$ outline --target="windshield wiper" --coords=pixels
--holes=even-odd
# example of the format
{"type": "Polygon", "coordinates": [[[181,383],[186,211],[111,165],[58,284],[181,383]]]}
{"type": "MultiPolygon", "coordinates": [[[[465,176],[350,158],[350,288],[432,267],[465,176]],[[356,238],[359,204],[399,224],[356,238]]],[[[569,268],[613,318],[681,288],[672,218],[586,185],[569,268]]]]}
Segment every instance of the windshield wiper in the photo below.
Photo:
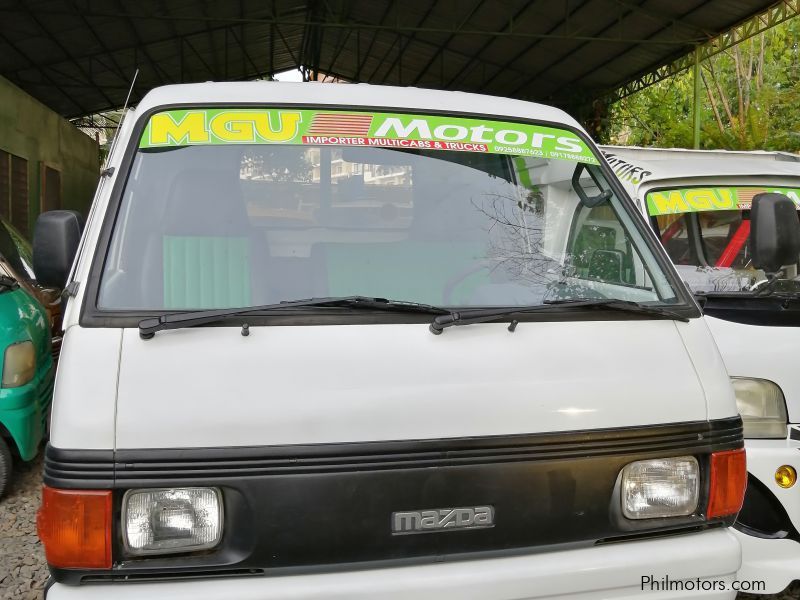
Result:
{"type": "Polygon", "coordinates": [[[139,322],[139,331],[141,339],[151,339],[157,331],[192,327],[219,322],[229,318],[250,314],[271,312],[294,308],[321,307],[345,307],[359,309],[398,312],[413,312],[429,314],[450,314],[448,309],[422,303],[354,295],[350,296],[313,298],[300,300],[285,301],[275,304],[223,309],[200,310],[172,313],[144,319],[139,322]]]}
{"type": "Polygon", "coordinates": [[[15,290],[20,286],[16,279],[6,275],[0,275],[0,291],[10,291],[15,290]]]}
{"type": "MultiPolygon", "coordinates": [[[[545,300],[542,305],[471,310],[467,311],[455,311],[435,317],[430,326],[430,331],[436,335],[441,334],[444,329],[448,327],[495,321],[511,315],[546,311],[562,307],[573,309],[588,308],[606,308],[625,312],[642,314],[662,319],[667,319],[688,322],[688,318],[670,310],[659,307],[644,305],[639,303],[615,299],[572,299],[570,300],[545,300]]],[[[515,325],[512,321],[511,331],[515,330],[515,325]]]]}

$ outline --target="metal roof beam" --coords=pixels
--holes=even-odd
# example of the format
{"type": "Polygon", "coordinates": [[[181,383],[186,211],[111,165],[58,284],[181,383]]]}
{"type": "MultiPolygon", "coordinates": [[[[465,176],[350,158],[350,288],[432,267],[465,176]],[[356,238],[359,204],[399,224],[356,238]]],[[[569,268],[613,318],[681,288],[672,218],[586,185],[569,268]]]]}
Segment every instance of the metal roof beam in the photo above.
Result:
{"type": "MultiPolygon", "coordinates": [[[[402,58],[403,54],[408,47],[417,37],[417,33],[413,33],[407,37],[404,44],[401,44],[395,59],[386,71],[383,77],[379,83],[383,84],[391,74],[395,68],[399,65],[401,66],[399,80],[402,84],[402,58]]],[[[421,19],[420,19],[417,26],[423,26],[435,8],[435,3],[431,2],[421,19]]],[[[375,73],[373,73],[374,78],[375,73]]]]}
{"type": "Polygon", "coordinates": [[[130,75],[126,75],[114,57],[110,52],[104,41],[100,38],[95,30],[86,18],[82,13],[74,0],[70,0],[70,4],[73,8],[76,16],[78,16],[105,53],[109,55],[109,58],[113,64],[113,68],[108,70],[114,71],[120,79],[126,82],[130,82],[130,75]]]}
{"type": "MultiPolygon", "coordinates": [[[[408,34],[414,33],[447,34],[476,37],[487,37],[491,40],[498,37],[528,39],[540,39],[547,38],[616,43],[670,45],[685,45],[705,41],[701,38],[692,38],[660,41],[638,38],[560,35],[523,31],[505,26],[499,30],[483,29],[458,29],[450,27],[418,27],[406,25],[386,25],[358,22],[341,23],[306,19],[301,20],[264,17],[249,17],[245,18],[229,17],[217,17],[162,15],[122,13],[108,13],[93,11],[86,15],[109,18],[123,16],[140,20],[187,21],[200,21],[221,22],[230,24],[247,23],[267,25],[273,23],[278,25],[304,27],[313,26],[324,28],[353,28],[365,30],[379,30],[408,34]]],[[[39,14],[60,15],[63,11],[43,10],[39,14]]],[[[17,12],[12,9],[0,8],[0,14],[17,12]]],[[[533,4],[527,2],[523,10],[533,4]]]]}
{"type": "MultiPolygon", "coordinates": [[[[746,20],[714,38],[699,46],[700,56],[701,61],[712,57],[743,41],[751,38],[793,17],[800,15],[800,0],[782,0],[761,13],[746,20]]],[[[695,57],[693,51],[668,63],[656,66],[603,95],[612,102],[617,101],[688,69],[694,65],[695,57]]]]}
{"type": "MultiPolygon", "coordinates": [[[[357,67],[355,75],[355,80],[360,81],[361,70],[363,69],[367,61],[371,57],[371,52],[380,31],[375,30],[372,36],[371,40],[364,57],[363,61],[359,62],[359,57],[357,57],[357,67]]],[[[394,4],[393,0],[389,0],[387,4],[386,9],[382,15],[379,24],[382,25],[390,13],[394,4]]],[[[356,31],[360,33],[360,28],[356,31]]]]}
{"type": "Polygon", "coordinates": [[[51,86],[69,101],[73,105],[81,111],[85,113],[86,109],[69,94],[64,91],[64,89],[49,76],[44,69],[39,67],[31,61],[29,57],[23,52],[0,31],[0,39],[12,49],[16,53],[28,62],[29,66],[28,69],[34,70],[42,76],[45,80],[47,85],[51,86]]]}
{"type": "Polygon", "coordinates": [[[258,77],[264,77],[262,72],[255,63],[248,52],[247,53],[246,47],[237,35],[234,27],[230,27],[229,31],[238,45],[240,46],[242,52],[245,59],[250,65],[254,72],[258,77]]]}
{"type": "Polygon", "coordinates": [[[397,44],[403,37],[402,33],[396,32],[391,45],[388,49],[376,63],[375,69],[374,69],[369,77],[368,76],[366,81],[371,82],[377,73],[384,64],[388,57],[394,49],[397,44]]]}
{"type": "MultiPolygon", "coordinates": [[[[438,46],[428,63],[420,70],[411,85],[417,85],[422,78],[428,71],[438,58],[446,49],[457,34],[452,32],[441,45],[438,46]]],[[[463,18],[456,30],[457,31],[461,29],[472,17],[476,13],[478,9],[484,5],[485,0],[478,0],[473,6],[464,19],[463,18]]]]}
{"type": "MultiPolygon", "coordinates": [[[[582,4],[572,11],[570,12],[568,2],[564,10],[566,10],[564,20],[556,25],[547,32],[551,33],[560,27],[567,28],[570,17],[574,16],[579,10],[588,4],[582,4]]],[[[543,40],[537,40],[528,45],[525,49],[518,53],[508,61],[511,64],[515,63],[523,56],[542,43],[543,40]]],[[[499,75],[505,71],[505,69],[499,69],[487,80],[482,82],[481,89],[486,89],[499,75]]]]}
{"type": "Polygon", "coordinates": [[[271,22],[279,36],[284,46],[291,58],[293,63],[299,68],[302,66],[298,59],[295,55],[283,34],[280,28],[279,20],[275,11],[275,6],[274,1],[272,5],[273,12],[271,22]]]}
{"type": "MultiPolygon", "coordinates": [[[[330,72],[350,38],[353,31],[352,29],[348,29],[345,34],[340,31],[336,45],[327,69],[325,71],[326,74],[330,72]]],[[[349,19],[352,6],[348,0],[342,0],[339,10],[340,22],[345,22],[349,19]]]]}
{"type": "Polygon", "coordinates": [[[190,41],[188,38],[184,42],[197,58],[206,70],[213,78],[216,72],[205,60],[190,41]]]}
{"type": "MultiPolygon", "coordinates": [[[[48,38],[53,41],[59,49],[77,68],[86,78],[90,83],[93,79],[91,73],[86,71],[82,65],[74,58],[66,47],[56,38],[52,34],[42,23],[30,9],[27,7],[25,11],[28,16],[46,36],[48,38]]],[[[95,88],[106,101],[112,104],[111,99],[106,95],[101,86],[95,86],[95,88]]],[[[91,64],[91,56],[90,58],[90,66],[91,64]]]]}
{"type": "MultiPolygon", "coordinates": [[[[481,55],[496,39],[496,37],[492,37],[486,41],[464,66],[449,80],[445,87],[450,88],[464,73],[467,69],[477,61],[477,57],[481,55]]],[[[525,3],[509,20],[508,24],[504,26],[501,33],[513,32],[513,22],[518,19],[531,7],[536,4],[533,0],[525,3]]],[[[540,37],[546,37],[546,34],[537,36],[540,37]]]]}
{"type": "Polygon", "coordinates": [[[660,23],[668,22],[670,26],[677,28],[683,28],[690,35],[707,35],[707,31],[698,25],[687,23],[684,19],[684,15],[689,14],[694,10],[687,11],[677,18],[670,14],[640,5],[635,4],[627,0],[613,0],[618,4],[636,13],[650,17],[660,23]]]}
{"type": "MultiPolygon", "coordinates": [[[[569,58],[572,53],[585,47],[587,42],[583,41],[570,53],[553,62],[550,62],[545,68],[541,69],[531,76],[527,78],[511,92],[512,96],[518,94],[544,73],[552,69],[557,65],[569,58]]],[[[622,15],[618,15],[616,19],[601,29],[599,33],[605,33],[622,22],[627,17],[632,14],[632,10],[628,9],[622,15]]],[[[561,86],[551,93],[552,96],[565,86],[561,86]]],[[[573,78],[574,79],[567,84],[572,86],[577,78],[573,78]]],[[[640,4],[643,4],[645,0],[641,0],[640,4]]],[[[596,67],[592,67],[593,71],[596,67]]]]}
{"type": "MultiPolygon", "coordinates": [[[[160,83],[163,84],[170,79],[168,77],[164,78],[165,73],[161,67],[153,60],[146,47],[142,42],[142,40],[136,27],[131,19],[126,18],[121,20],[124,21],[127,27],[131,31],[134,41],[138,44],[134,48],[135,52],[141,51],[153,71],[158,78],[160,83]]],[[[112,53],[111,49],[106,49],[107,53],[112,53]]],[[[120,6],[120,0],[117,0],[116,5],[120,6]]]]}
{"type": "MultiPolygon", "coordinates": [[[[584,77],[597,69],[601,69],[617,60],[632,49],[629,48],[620,53],[615,54],[614,56],[598,65],[593,65],[591,69],[585,71],[575,78],[576,81],[580,80],[584,77]]],[[[681,14],[680,19],[688,16],[703,7],[702,3],[693,7],[687,11],[681,14]]],[[[552,96],[557,96],[560,91],[567,87],[566,85],[562,85],[552,92],[552,96]]],[[[663,27],[652,35],[657,35],[667,30],[670,25],[663,27]]]]}

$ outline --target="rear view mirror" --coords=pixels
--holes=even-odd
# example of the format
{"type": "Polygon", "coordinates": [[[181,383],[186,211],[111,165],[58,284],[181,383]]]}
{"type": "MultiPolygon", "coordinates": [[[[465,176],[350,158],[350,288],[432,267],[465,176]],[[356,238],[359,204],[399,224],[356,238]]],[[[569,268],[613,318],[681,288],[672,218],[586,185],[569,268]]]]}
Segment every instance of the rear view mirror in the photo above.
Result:
{"type": "Polygon", "coordinates": [[[75,211],[61,210],[43,212],[38,218],[34,227],[33,244],[33,269],[38,282],[42,285],[63,288],[79,245],[83,223],[81,215],[75,211]]]}
{"type": "Polygon", "coordinates": [[[599,179],[597,176],[593,167],[588,167],[583,163],[579,163],[574,170],[571,182],[574,190],[578,195],[582,205],[588,208],[592,208],[600,204],[609,200],[613,194],[610,189],[603,189],[599,179]],[[596,188],[601,191],[598,195],[589,196],[580,180],[584,170],[589,174],[596,188]]]}
{"type": "Polygon", "coordinates": [[[757,194],[753,199],[751,211],[751,228],[750,239],[754,266],[768,273],[777,273],[783,266],[796,263],[800,254],[800,220],[797,213],[797,205],[785,195],[774,193],[757,194]]]}

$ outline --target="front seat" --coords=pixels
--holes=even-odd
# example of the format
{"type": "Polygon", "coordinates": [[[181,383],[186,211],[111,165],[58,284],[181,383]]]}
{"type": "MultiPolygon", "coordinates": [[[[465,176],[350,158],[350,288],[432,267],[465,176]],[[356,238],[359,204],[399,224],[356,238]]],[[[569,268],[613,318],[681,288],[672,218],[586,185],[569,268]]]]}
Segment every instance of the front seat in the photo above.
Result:
{"type": "Polygon", "coordinates": [[[145,293],[151,306],[161,306],[167,309],[200,309],[247,306],[263,302],[263,292],[259,277],[254,276],[254,262],[258,261],[263,267],[268,255],[265,239],[250,223],[238,178],[227,172],[192,170],[182,172],[174,179],[168,194],[164,218],[145,248],[145,293]]]}

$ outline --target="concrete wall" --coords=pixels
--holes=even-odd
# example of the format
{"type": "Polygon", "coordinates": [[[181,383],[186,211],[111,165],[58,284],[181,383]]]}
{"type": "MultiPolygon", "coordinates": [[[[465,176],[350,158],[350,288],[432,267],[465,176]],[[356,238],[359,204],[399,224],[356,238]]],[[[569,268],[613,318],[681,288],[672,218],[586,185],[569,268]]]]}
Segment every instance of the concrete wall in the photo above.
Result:
{"type": "Polygon", "coordinates": [[[41,199],[41,181],[43,174],[43,163],[61,172],[61,208],[77,210],[86,216],[93,197],[100,170],[98,144],[63,118],[0,76],[0,150],[22,157],[28,161],[29,231],[23,233],[31,236],[34,222],[40,211],[41,199]]]}

